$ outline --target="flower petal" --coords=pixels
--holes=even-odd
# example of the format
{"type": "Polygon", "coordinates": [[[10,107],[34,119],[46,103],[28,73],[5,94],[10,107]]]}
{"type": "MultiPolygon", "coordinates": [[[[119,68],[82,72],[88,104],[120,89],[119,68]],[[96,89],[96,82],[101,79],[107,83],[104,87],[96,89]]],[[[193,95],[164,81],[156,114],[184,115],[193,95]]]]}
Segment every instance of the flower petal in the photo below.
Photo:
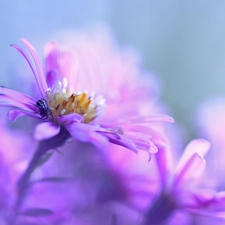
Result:
{"type": "Polygon", "coordinates": [[[176,170],[178,174],[180,170],[181,171],[190,158],[196,153],[197,154],[203,158],[207,153],[210,147],[210,143],[208,141],[201,139],[198,139],[191,141],[187,146],[184,151],[177,165],[176,170]]]}
{"type": "Polygon", "coordinates": [[[136,154],[137,152],[137,147],[132,140],[123,135],[121,135],[117,133],[110,132],[106,130],[107,131],[97,131],[100,133],[106,137],[107,137],[108,141],[114,144],[122,146],[131,150],[135,152],[136,154]]]}
{"type": "Polygon", "coordinates": [[[37,83],[39,87],[41,90],[42,95],[45,96],[45,92],[47,89],[48,88],[47,85],[44,74],[43,69],[41,65],[40,61],[36,52],[34,48],[26,39],[22,38],[21,39],[21,40],[27,48],[32,57],[37,70],[37,75],[35,72],[34,74],[36,78],[37,83]]]}
{"type": "Polygon", "coordinates": [[[14,122],[16,120],[20,117],[23,116],[27,116],[37,119],[41,119],[40,115],[38,114],[36,114],[33,112],[24,111],[16,109],[12,109],[14,110],[10,110],[8,113],[8,118],[14,122]]]}
{"type": "Polygon", "coordinates": [[[160,174],[161,182],[162,187],[164,187],[168,178],[168,173],[170,169],[171,165],[171,158],[169,157],[170,155],[168,154],[169,149],[164,147],[160,147],[157,153],[155,156],[158,168],[160,174]]]}
{"type": "Polygon", "coordinates": [[[65,123],[67,124],[72,122],[76,122],[81,123],[83,120],[84,119],[83,116],[80,115],[76,113],[71,113],[71,114],[60,116],[57,117],[58,120],[60,124],[64,124],[65,123]]]}
{"type": "Polygon", "coordinates": [[[43,122],[45,123],[40,123],[35,127],[34,134],[35,139],[40,141],[41,140],[45,140],[50,138],[58,134],[60,130],[60,126],[58,126],[53,122],[43,122]]]}
{"type": "Polygon", "coordinates": [[[56,78],[58,77],[56,72],[54,71],[56,70],[51,70],[47,72],[46,75],[46,80],[49,87],[52,87],[58,79],[56,78]]]}
{"type": "MultiPolygon", "coordinates": [[[[73,59],[73,54],[72,56],[71,52],[65,51],[65,49],[60,49],[58,45],[52,42],[50,42],[46,44],[44,49],[45,65],[46,73],[49,74],[49,72],[53,71],[58,74],[57,75],[55,78],[57,78],[61,80],[63,77],[67,77],[68,80],[75,62],[73,59]]],[[[73,73],[73,77],[77,74],[73,73]]],[[[48,82],[51,80],[47,80],[48,82]]]]}
{"type": "Polygon", "coordinates": [[[185,183],[185,181],[189,180],[193,180],[195,179],[201,174],[205,167],[205,161],[204,157],[207,152],[208,152],[210,145],[211,144],[207,141],[202,139],[198,139],[194,140],[189,143],[181,157],[175,170],[175,175],[174,186],[177,186],[183,182],[185,183]]]}
{"type": "Polygon", "coordinates": [[[40,85],[39,77],[36,72],[32,63],[32,62],[26,52],[21,48],[17,45],[13,44],[10,46],[16,49],[16,50],[20,52],[27,62],[31,69],[34,76],[39,89],[41,94],[42,94],[42,98],[43,97],[45,96],[45,92],[41,84],[40,85]]]}
{"type": "Polygon", "coordinates": [[[13,90],[8,88],[2,87],[0,87],[0,106],[9,107],[17,107],[23,109],[23,110],[34,111],[35,109],[36,100],[33,98],[25,94],[18,91],[13,90]]]}
{"type": "MultiPolygon", "coordinates": [[[[120,126],[122,126],[126,124],[133,124],[131,125],[138,124],[143,124],[155,122],[166,122],[173,123],[174,121],[175,120],[171,117],[166,115],[162,115],[161,114],[157,115],[147,116],[129,117],[125,117],[127,118],[117,120],[116,123],[120,126]]],[[[112,124],[108,125],[111,126],[111,125],[112,124]]]]}
{"type": "Polygon", "coordinates": [[[154,144],[150,139],[150,136],[143,133],[137,132],[127,131],[129,132],[125,132],[125,136],[131,140],[136,146],[139,149],[147,151],[151,153],[156,153],[158,150],[156,146],[154,144]]]}
{"type": "Polygon", "coordinates": [[[93,126],[86,124],[73,122],[73,123],[66,124],[64,125],[71,135],[74,138],[80,141],[85,142],[90,142],[99,148],[105,147],[107,143],[107,138],[106,138],[102,135],[96,132],[98,129],[98,127],[93,126]]]}
{"type": "Polygon", "coordinates": [[[183,183],[183,185],[187,186],[186,185],[186,181],[189,181],[189,185],[190,184],[190,180],[193,180],[197,178],[203,171],[205,167],[206,163],[204,159],[199,154],[195,153],[189,159],[184,166],[175,176],[174,185],[175,187],[183,183]]]}

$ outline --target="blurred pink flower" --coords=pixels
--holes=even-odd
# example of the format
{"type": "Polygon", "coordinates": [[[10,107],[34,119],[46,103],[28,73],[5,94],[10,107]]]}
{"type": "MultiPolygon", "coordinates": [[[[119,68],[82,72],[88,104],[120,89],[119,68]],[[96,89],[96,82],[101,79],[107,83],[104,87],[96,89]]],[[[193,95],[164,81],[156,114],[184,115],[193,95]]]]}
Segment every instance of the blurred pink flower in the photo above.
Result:
{"type": "Polygon", "coordinates": [[[45,48],[45,71],[43,70],[35,50],[31,44],[25,39],[21,39],[31,55],[31,60],[23,49],[16,45],[11,45],[15,48],[22,54],[27,61],[35,77],[40,93],[40,97],[36,99],[19,92],[4,87],[0,87],[0,106],[14,107],[8,114],[9,118],[14,120],[23,115],[47,121],[38,124],[35,130],[35,137],[40,140],[47,139],[56,135],[60,130],[60,126],[64,126],[75,139],[86,142],[90,142],[100,147],[109,142],[125,147],[135,152],[139,149],[153,153],[157,152],[157,145],[165,145],[165,139],[162,134],[158,130],[154,128],[153,122],[173,122],[172,118],[160,114],[151,106],[151,94],[150,81],[147,76],[143,76],[142,72],[138,64],[131,55],[117,49],[110,40],[110,36],[102,37],[98,42],[88,35],[80,37],[79,47],[75,46],[71,46],[67,49],[59,45],[52,43],[48,43],[45,48]]]}

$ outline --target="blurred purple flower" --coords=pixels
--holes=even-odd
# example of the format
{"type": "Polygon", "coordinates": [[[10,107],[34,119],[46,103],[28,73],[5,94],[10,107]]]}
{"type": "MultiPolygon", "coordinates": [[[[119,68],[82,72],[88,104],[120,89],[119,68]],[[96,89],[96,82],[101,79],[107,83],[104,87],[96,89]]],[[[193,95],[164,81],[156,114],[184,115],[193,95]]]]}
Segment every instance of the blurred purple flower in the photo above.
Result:
{"type": "Polygon", "coordinates": [[[214,214],[218,218],[214,218],[208,221],[203,218],[198,218],[196,219],[199,223],[210,224],[214,223],[219,224],[224,224],[225,218],[225,191],[224,187],[225,183],[224,170],[225,169],[224,164],[225,137],[224,133],[225,119],[224,115],[225,111],[225,99],[220,97],[221,98],[213,98],[204,102],[198,109],[196,118],[196,122],[199,134],[203,137],[207,139],[211,142],[211,150],[206,159],[207,163],[206,172],[204,178],[205,185],[209,191],[208,195],[206,199],[199,199],[207,203],[207,207],[214,209],[214,214]]]}
{"type": "Polygon", "coordinates": [[[17,191],[16,184],[17,180],[26,167],[28,163],[27,157],[30,156],[33,145],[30,139],[26,135],[21,132],[15,131],[10,130],[2,120],[1,119],[0,123],[1,148],[0,149],[0,224],[6,224],[6,222],[9,218],[13,209],[14,202],[17,196],[17,191]]]}
{"type": "Polygon", "coordinates": [[[125,147],[135,152],[139,149],[153,153],[157,152],[157,148],[154,144],[165,144],[165,140],[163,136],[160,132],[153,128],[152,122],[173,122],[172,118],[159,114],[153,110],[149,111],[151,103],[149,92],[149,84],[146,85],[146,80],[149,81],[146,77],[141,81],[142,75],[138,65],[129,59],[128,55],[112,48],[115,46],[108,46],[107,38],[100,43],[96,43],[88,36],[82,43],[80,48],[65,50],[60,46],[53,43],[48,43],[45,49],[45,59],[46,67],[44,72],[36,52],[31,44],[26,39],[21,39],[31,55],[31,59],[23,49],[16,45],[11,45],[15,48],[22,54],[27,61],[35,77],[40,93],[39,98],[34,98],[17,91],[9,89],[4,87],[0,87],[0,106],[11,107],[15,107],[7,114],[12,121],[23,115],[47,121],[38,124],[35,130],[35,137],[40,140],[47,139],[56,135],[60,130],[60,126],[64,126],[75,139],[86,142],[90,142],[100,147],[109,142],[125,147]],[[86,91],[78,92],[81,90],[87,90],[92,93],[89,96],[86,91]],[[104,106],[106,98],[108,105],[104,106]],[[153,113],[152,117],[148,113],[153,113]],[[105,115],[104,108],[106,109],[105,115]]]}
{"type": "Polygon", "coordinates": [[[144,224],[164,224],[167,220],[167,224],[191,224],[191,222],[194,217],[193,215],[215,217],[213,218],[223,217],[224,205],[224,195],[222,192],[218,193],[206,187],[203,173],[206,163],[204,158],[209,149],[210,145],[206,140],[197,139],[189,143],[174,169],[172,166],[171,155],[170,156],[171,151],[168,152],[167,149],[162,149],[155,155],[156,163],[158,168],[160,184],[159,187],[160,192],[155,197],[150,205],[150,207],[146,212],[146,216],[144,224]]]}
{"type": "Polygon", "coordinates": [[[93,166],[91,161],[79,170],[84,174],[84,179],[87,185],[82,185],[86,193],[92,192],[94,198],[91,202],[96,207],[104,207],[113,203],[118,203],[128,206],[133,210],[139,213],[139,220],[135,220],[137,224],[149,224],[153,225],[168,224],[187,224],[189,225],[201,218],[209,217],[210,221],[217,220],[223,217],[224,205],[224,195],[222,191],[218,193],[206,186],[204,174],[206,163],[204,158],[210,146],[209,142],[201,139],[191,141],[178,161],[174,163],[174,152],[167,148],[160,148],[158,153],[152,156],[151,163],[146,160],[146,152],[139,152],[138,156],[129,151],[123,151],[120,147],[112,145],[107,151],[104,160],[99,160],[105,163],[99,163],[95,162],[93,166]],[[142,217],[144,221],[140,223],[142,217]]]}
{"type": "Polygon", "coordinates": [[[200,135],[210,141],[212,145],[212,151],[209,152],[207,159],[207,184],[213,188],[219,190],[223,190],[225,183],[224,168],[224,163],[225,139],[225,131],[224,133],[225,127],[225,98],[218,98],[216,99],[212,99],[207,101],[201,105],[198,109],[197,118],[196,122],[198,126],[198,131],[200,135]]]}
{"type": "Polygon", "coordinates": [[[112,147],[112,152],[109,148],[107,152],[109,155],[107,162],[116,178],[114,182],[117,184],[116,188],[101,193],[106,195],[105,200],[108,195],[108,200],[120,201],[128,204],[135,209],[144,214],[142,225],[181,224],[192,224],[194,219],[202,217],[222,218],[224,209],[224,196],[223,192],[217,193],[211,189],[205,186],[204,171],[206,163],[204,158],[209,149],[210,145],[206,140],[198,139],[189,143],[178,162],[174,164],[173,150],[166,148],[160,148],[158,153],[153,155],[150,163],[147,162],[143,152],[141,152],[134,158],[130,152],[125,152],[120,149],[112,147]]]}

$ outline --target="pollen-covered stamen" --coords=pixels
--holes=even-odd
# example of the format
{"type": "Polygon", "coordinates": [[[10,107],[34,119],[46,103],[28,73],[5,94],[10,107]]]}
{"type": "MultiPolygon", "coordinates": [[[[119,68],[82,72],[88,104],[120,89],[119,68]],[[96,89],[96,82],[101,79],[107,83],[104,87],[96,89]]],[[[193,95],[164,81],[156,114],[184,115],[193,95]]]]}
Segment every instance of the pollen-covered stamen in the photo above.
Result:
{"type": "Polygon", "coordinates": [[[54,118],[55,122],[57,122],[57,117],[59,116],[66,115],[74,113],[76,113],[83,116],[84,118],[83,122],[88,123],[94,120],[98,115],[100,104],[96,103],[93,102],[93,98],[88,96],[87,92],[77,93],[72,93],[66,88],[67,84],[67,82],[64,78],[63,83],[59,82],[55,85],[53,89],[48,89],[46,93],[46,94],[48,105],[52,113],[52,117],[54,118]]]}

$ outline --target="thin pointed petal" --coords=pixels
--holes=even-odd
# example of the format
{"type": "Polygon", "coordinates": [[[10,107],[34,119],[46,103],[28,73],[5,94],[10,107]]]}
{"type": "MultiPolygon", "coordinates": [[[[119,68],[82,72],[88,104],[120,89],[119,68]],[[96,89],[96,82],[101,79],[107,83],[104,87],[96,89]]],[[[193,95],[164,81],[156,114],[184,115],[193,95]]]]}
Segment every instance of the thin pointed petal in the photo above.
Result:
{"type": "Polygon", "coordinates": [[[3,95],[10,96],[18,101],[22,99],[20,98],[26,98],[26,100],[31,101],[35,101],[35,99],[34,98],[23,93],[9,88],[1,87],[0,88],[0,95],[3,95]]]}
{"type": "Polygon", "coordinates": [[[13,44],[11,45],[10,46],[14,48],[21,53],[29,65],[35,78],[37,84],[41,94],[42,94],[42,97],[46,96],[45,95],[45,90],[47,90],[46,88],[44,91],[41,85],[37,74],[31,61],[29,57],[26,52],[17,45],[13,44]]]}
{"type": "Polygon", "coordinates": [[[131,150],[135,152],[136,154],[137,152],[137,147],[132,140],[123,135],[121,135],[117,133],[110,132],[106,130],[107,131],[98,131],[98,133],[100,133],[106,137],[107,137],[108,141],[114,144],[116,144],[122,146],[131,150]]]}
{"type": "Polygon", "coordinates": [[[27,48],[30,53],[32,57],[37,70],[37,76],[38,84],[40,85],[42,92],[41,92],[43,95],[44,97],[45,93],[45,92],[47,89],[48,88],[47,85],[45,78],[45,77],[42,66],[39,59],[37,54],[34,48],[30,43],[30,42],[23,38],[21,38],[21,40],[27,48]]]}
{"type": "Polygon", "coordinates": [[[176,174],[174,182],[174,186],[177,186],[182,183],[185,184],[186,184],[186,180],[187,181],[191,182],[189,181],[196,179],[203,171],[205,167],[206,162],[205,161],[199,154],[195,153],[195,154],[191,156],[191,157],[186,163],[182,169],[182,170],[178,171],[180,172],[176,174]]]}
{"type": "Polygon", "coordinates": [[[168,150],[170,149],[163,147],[161,149],[160,147],[156,155],[155,156],[158,168],[160,175],[162,186],[163,187],[164,187],[168,178],[168,173],[170,169],[171,165],[171,158],[169,157],[168,150]]]}
{"type": "Polygon", "coordinates": [[[210,143],[208,141],[201,139],[198,139],[191,141],[187,146],[184,151],[177,165],[176,170],[178,174],[181,169],[182,171],[182,169],[191,157],[196,153],[202,157],[203,158],[207,153],[210,147],[210,143]]]}
{"type": "Polygon", "coordinates": [[[137,132],[129,131],[130,132],[125,132],[125,136],[131,140],[136,146],[138,149],[150,152],[151,153],[156,153],[158,151],[157,147],[153,144],[150,138],[150,135],[141,132],[137,132]]]}
{"type": "Polygon", "coordinates": [[[171,117],[166,115],[162,115],[161,114],[157,115],[149,116],[144,116],[136,118],[130,118],[128,117],[124,119],[119,119],[117,122],[118,125],[133,124],[133,125],[136,124],[145,124],[155,122],[166,122],[173,123],[174,121],[175,120],[171,117]]]}
{"type": "Polygon", "coordinates": [[[14,110],[10,110],[8,113],[8,118],[14,122],[16,120],[20,117],[22,116],[26,116],[31,117],[36,119],[40,119],[40,115],[38,114],[33,113],[35,112],[21,111],[23,110],[12,109],[14,110]]]}
{"type": "Polygon", "coordinates": [[[36,100],[33,98],[20,92],[10,89],[2,87],[0,87],[0,106],[3,107],[12,107],[20,109],[23,111],[27,112],[27,114],[35,114],[37,113],[36,100]]]}

